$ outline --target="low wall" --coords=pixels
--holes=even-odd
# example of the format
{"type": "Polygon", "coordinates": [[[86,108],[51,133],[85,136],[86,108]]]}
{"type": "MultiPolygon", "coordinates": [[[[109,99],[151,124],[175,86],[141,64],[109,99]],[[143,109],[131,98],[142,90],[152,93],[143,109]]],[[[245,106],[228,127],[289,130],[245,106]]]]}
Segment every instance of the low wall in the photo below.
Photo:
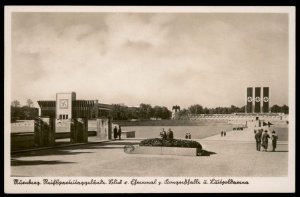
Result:
{"type": "Polygon", "coordinates": [[[187,120],[146,120],[144,121],[113,121],[113,123],[118,125],[125,126],[196,126],[211,125],[215,124],[217,125],[224,124],[228,125],[227,120],[201,120],[197,121],[187,120]]]}
{"type": "MultiPolygon", "coordinates": [[[[11,133],[11,148],[12,150],[26,148],[34,147],[35,146],[34,141],[34,133],[32,132],[29,133],[11,133]]],[[[63,139],[70,138],[70,132],[63,132],[59,133],[55,133],[55,139],[63,139]]],[[[96,136],[96,132],[94,131],[88,131],[88,136],[96,136]]]]}
{"type": "Polygon", "coordinates": [[[174,147],[163,147],[145,146],[129,146],[124,148],[124,152],[131,154],[144,154],[163,155],[169,155],[188,156],[199,156],[201,152],[200,153],[201,149],[197,148],[192,148],[174,147]]]}
{"type": "Polygon", "coordinates": [[[121,138],[135,138],[135,131],[122,131],[121,136],[121,138]]]}

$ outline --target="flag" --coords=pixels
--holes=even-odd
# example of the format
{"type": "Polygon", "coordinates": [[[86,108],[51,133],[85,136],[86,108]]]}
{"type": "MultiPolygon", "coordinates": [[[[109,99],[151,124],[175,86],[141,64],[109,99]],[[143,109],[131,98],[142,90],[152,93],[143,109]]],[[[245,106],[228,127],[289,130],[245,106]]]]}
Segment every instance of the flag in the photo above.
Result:
{"type": "Polygon", "coordinates": [[[263,87],[263,113],[268,113],[269,111],[269,87],[263,87]]]}
{"type": "Polygon", "coordinates": [[[247,101],[246,111],[247,113],[251,113],[253,112],[252,108],[253,110],[253,89],[252,87],[248,87],[247,90],[247,99],[246,97],[247,101]]]}
{"type": "Polygon", "coordinates": [[[254,112],[256,113],[260,113],[261,111],[260,107],[261,101],[261,92],[260,94],[261,90],[261,87],[255,87],[255,105],[254,110],[255,108],[254,112]]]}

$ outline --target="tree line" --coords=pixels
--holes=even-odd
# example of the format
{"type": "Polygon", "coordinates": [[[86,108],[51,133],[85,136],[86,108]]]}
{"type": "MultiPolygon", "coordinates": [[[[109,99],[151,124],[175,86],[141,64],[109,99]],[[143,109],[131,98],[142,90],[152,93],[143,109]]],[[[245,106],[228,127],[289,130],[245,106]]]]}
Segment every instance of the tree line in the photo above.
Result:
{"type": "Polygon", "coordinates": [[[20,102],[16,100],[12,101],[11,106],[11,122],[15,122],[17,120],[32,120],[36,117],[38,116],[38,108],[35,108],[31,99],[27,99],[26,104],[27,105],[21,106],[20,102]]]}
{"type": "MultiPolygon", "coordinates": [[[[152,118],[157,119],[171,119],[172,112],[168,108],[164,106],[160,106],[156,105],[152,107],[150,104],[141,103],[138,107],[130,107],[117,104],[112,104],[112,109],[110,113],[114,120],[130,120],[134,119],[141,120],[148,120],[152,118]]],[[[179,110],[179,115],[180,119],[185,119],[191,114],[221,114],[244,113],[245,111],[245,106],[239,107],[232,105],[229,107],[222,107],[210,108],[204,107],[199,104],[195,104],[181,110],[179,106],[173,106],[172,110],[179,110]]],[[[11,121],[13,122],[17,120],[31,120],[38,116],[38,108],[35,108],[31,99],[27,99],[26,105],[22,106],[19,101],[15,100],[11,103],[11,121]]],[[[272,113],[280,113],[289,114],[289,107],[285,105],[281,106],[273,105],[270,109],[272,113]]]]}
{"type": "MultiPolygon", "coordinates": [[[[190,114],[226,114],[239,113],[243,113],[245,112],[245,108],[246,106],[239,107],[232,105],[229,107],[222,107],[210,108],[204,107],[198,104],[193,104],[195,105],[192,105],[186,109],[185,108],[180,111],[179,112],[179,116],[182,117],[186,117],[190,114]]],[[[289,107],[286,105],[281,106],[275,105],[273,105],[270,109],[271,113],[281,113],[288,114],[289,112],[289,107]]]]}
{"type": "Polygon", "coordinates": [[[167,107],[163,106],[157,106],[157,105],[153,107],[149,104],[140,103],[139,107],[132,107],[122,106],[117,104],[113,104],[111,115],[112,116],[114,120],[130,120],[134,119],[141,120],[148,120],[152,118],[157,119],[170,119],[171,115],[171,112],[167,107]]]}

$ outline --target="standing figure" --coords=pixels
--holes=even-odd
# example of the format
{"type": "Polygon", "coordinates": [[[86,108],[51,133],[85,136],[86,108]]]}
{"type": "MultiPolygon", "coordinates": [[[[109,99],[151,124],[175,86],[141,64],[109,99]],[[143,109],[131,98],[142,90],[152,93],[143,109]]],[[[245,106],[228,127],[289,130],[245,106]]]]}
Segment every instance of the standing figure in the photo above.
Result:
{"type": "Polygon", "coordinates": [[[119,140],[121,140],[121,132],[122,134],[121,126],[119,126],[118,133],[119,140]]]}
{"type": "Polygon", "coordinates": [[[264,149],[263,151],[267,152],[268,146],[268,138],[270,138],[270,137],[267,130],[265,130],[263,135],[262,136],[262,145],[264,149]]]}
{"type": "Polygon", "coordinates": [[[260,151],[261,142],[261,138],[262,134],[261,129],[260,131],[259,129],[257,133],[255,129],[255,134],[256,146],[256,150],[259,151],[260,151]]]}
{"type": "Polygon", "coordinates": [[[191,138],[191,134],[189,132],[188,137],[190,140],[191,138]]]}
{"type": "Polygon", "coordinates": [[[273,147],[272,152],[276,152],[275,151],[277,144],[278,137],[274,130],[273,131],[271,136],[272,144],[272,149],[273,147]]]}
{"type": "Polygon", "coordinates": [[[226,131],[224,131],[224,136],[226,136],[226,131]]]}
{"type": "Polygon", "coordinates": [[[166,131],[165,131],[163,127],[163,132],[162,130],[161,135],[162,139],[166,139],[167,137],[166,131]]]}
{"type": "Polygon", "coordinates": [[[188,139],[189,138],[188,133],[186,133],[185,138],[186,139],[188,139]]]}
{"type": "Polygon", "coordinates": [[[223,137],[223,131],[221,131],[221,137],[223,137]]]}
{"type": "Polygon", "coordinates": [[[169,128],[167,135],[167,139],[169,140],[174,138],[173,131],[169,128]]]}
{"type": "Polygon", "coordinates": [[[113,131],[114,139],[115,140],[116,140],[118,133],[117,135],[118,131],[118,130],[116,126],[115,126],[113,131]]]}

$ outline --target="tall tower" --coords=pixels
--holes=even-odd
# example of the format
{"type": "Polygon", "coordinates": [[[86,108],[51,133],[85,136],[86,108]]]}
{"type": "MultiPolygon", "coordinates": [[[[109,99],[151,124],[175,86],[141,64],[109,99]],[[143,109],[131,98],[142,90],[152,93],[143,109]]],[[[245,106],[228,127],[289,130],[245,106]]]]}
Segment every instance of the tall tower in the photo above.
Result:
{"type": "Polygon", "coordinates": [[[172,107],[172,118],[173,120],[177,120],[179,117],[180,106],[176,105],[172,107]]]}
{"type": "Polygon", "coordinates": [[[72,93],[57,93],[56,96],[56,118],[59,119],[63,120],[67,120],[72,118],[72,101],[75,101],[76,99],[76,93],[74,92],[70,92],[72,93]]]}

